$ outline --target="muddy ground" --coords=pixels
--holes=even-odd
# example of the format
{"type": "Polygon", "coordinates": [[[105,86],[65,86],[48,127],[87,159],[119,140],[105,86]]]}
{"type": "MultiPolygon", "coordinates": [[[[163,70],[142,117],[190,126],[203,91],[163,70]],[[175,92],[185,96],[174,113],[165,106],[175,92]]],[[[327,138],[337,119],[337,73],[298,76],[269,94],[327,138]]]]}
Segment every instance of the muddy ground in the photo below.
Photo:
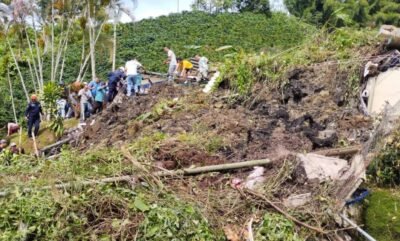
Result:
{"type": "Polygon", "coordinates": [[[78,145],[83,149],[93,146],[117,146],[126,141],[131,142],[145,134],[157,131],[172,137],[184,133],[207,133],[211,136],[221,138],[224,142],[212,154],[193,148],[188,149],[187,143],[173,139],[166,142],[154,151],[153,161],[173,161],[186,160],[182,163],[174,163],[172,167],[210,164],[267,158],[276,159],[291,152],[308,152],[343,145],[359,144],[367,140],[371,126],[371,120],[360,113],[354,100],[345,99],[347,75],[336,65],[319,65],[291,70],[288,74],[288,83],[283,90],[262,89],[262,84],[257,84],[253,95],[249,100],[231,96],[229,90],[220,90],[216,93],[209,95],[202,93],[200,87],[189,87],[166,85],[157,85],[151,89],[148,95],[129,98],[125,97],[122,102],[87,121],[89,125],[78,145]]]}
{"type": "MultiPolygon", "coordinates": [[[[326,184],[298,182],[293,174],[296,164],[293,153],[311,152],[328,148],[361,144],[368,140],[373,121],[358,110],[358,101],[350,95],[348,80],[350,71],[346,69],[341,69],[336,63],[327,63],[294,69],[287,73],[286,86],[279,89],[267,88],[261,83],[256,83],[251,98],[241,98],[224,88],[208,95],[203,93],[200,86],[189,86],[157,84],[144,96],[129,97],[122,96],[120,101],[87,121],[87,127],[77,143],[77,147],[84,151],[90,148],[121,147],[161,132],[166,137],[148,148],[151,152],[145,157],[156,171],[160,168],[173,169],[270,158],[274,163],[266,167],[264,174],[266,178],[262,190],[279,203],[290,195],[297,194],[311,193],[313,198],[307,204],[295,209],[297,218],[320,228],[336,228],[332,218],[326,218],[333,201],[328,198],[331,187],[326,184]]],[[[221,228],[229,227],[238,230],[242,230],[242,224],[248,222],[250,216],[257,215],[258,211],[246,209],[250,201],[253,205],[255,200],[241,194],[235,190],[235,180],[245,180],[252,168],[226,173],[203,175],[182,179],[164,180],[172,190],[182,198],[199,203],[211,223],[221,228]]],[[[260,202],[259,210],[264,210],[264,206],[260,202]]]]}

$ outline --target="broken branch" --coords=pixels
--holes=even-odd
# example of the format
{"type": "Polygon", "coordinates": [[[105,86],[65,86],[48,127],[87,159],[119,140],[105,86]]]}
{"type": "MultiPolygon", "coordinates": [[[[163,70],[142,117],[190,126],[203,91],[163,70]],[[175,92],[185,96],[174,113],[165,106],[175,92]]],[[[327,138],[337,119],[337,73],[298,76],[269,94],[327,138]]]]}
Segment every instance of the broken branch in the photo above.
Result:
{"type": "Polygon", "coordinates": [[[322,234],[326,234],[328,233],[320,228],[311,226],[305,223],[300,221],[292,216],[276,205],[266,197],[263,195],[259,193],[248,189],[244,189],[244,193],[245,192],[256,197],[265,201],[268,205],[272,207],[287,218],[297,224],[322,234]]]}
{"type": "Polygon", "coordinates": [[[317,154],[327,156],[338,156],[349,155],[353,155],[357,153],[361,150],[361,146],[359,145],[355,146],[352,146],[340,148],[337,148],[322,150],[314,152],[314,154],[317,154]]]}

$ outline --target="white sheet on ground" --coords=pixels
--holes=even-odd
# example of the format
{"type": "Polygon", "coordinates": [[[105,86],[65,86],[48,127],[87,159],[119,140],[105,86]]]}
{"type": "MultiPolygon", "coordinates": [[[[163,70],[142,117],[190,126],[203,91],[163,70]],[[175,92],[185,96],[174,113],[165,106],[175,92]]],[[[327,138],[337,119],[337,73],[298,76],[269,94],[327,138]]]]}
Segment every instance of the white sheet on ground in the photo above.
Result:
{"type": "Polygon", "coordinates": [[[368,106],[368,112],[372,115],[376,115],[380,113],[384,108],[387,103],[393,106],[400,100],[400,68],[392,68],[385,72],[381,73],[377,76],[370,78],[367,85],[366,89],[369,93],[368,106]]]}

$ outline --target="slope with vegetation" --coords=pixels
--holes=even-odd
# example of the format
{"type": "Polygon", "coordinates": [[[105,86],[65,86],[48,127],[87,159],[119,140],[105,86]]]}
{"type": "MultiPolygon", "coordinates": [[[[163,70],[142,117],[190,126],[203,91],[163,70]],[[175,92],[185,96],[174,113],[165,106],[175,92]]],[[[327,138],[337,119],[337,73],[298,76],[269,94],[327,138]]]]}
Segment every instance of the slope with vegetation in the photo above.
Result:
{"type": "MultiPolygon", "coordinates": [[[[167,66],[162,63],[166,58],[163,47],[168,46],[175,50],[176,54],[183,57],[191,57],[198,53],[206,55],[214,63],[222,61],[225,55],[241,50],[248,52],[254,52],[262,50],[269,51],[275,51],[292,47],[302,42],[307,35],[316,31],[313,26],[299,22],[294,18],[288,18],[283,15],[277,14],[270,17],[260,14],[249,13],[241,14],[210,14],[202,12],[196,12],[144,20],[134,24],[124,24],[118,25],[117,66],[123,65],[130,58],[137,58],[151,71],[165,71],[167,66]],[[231,44],[231,49],[219,52],[215,51],[217,48],[231,44]]],[[[0,90],[9,93],[9,85],[6,78],[9,69],[13,86],[18,117],[20,116],[25,105],[24,94],[15,66],[11,61],[8,49],[4,45],[0,50],[1,55],[0,78],[0,90]]],[[[82,39],[78,36],[73,37],[66,53],[62,80],[66,83],[70,83],[76,79],[80,67],[77,63],[81,62],[82,39]]],[[[97,46],[96,57],[98,76],[104,80],[111,68],[109,41],[105,38],[108,33],[111,37],[108,26],[97,46]]],[[[12,109],[8,108],[11,101],[11,95],[4,95],[0,105],[0,126],[13,119],[12,109]]],[[[27,81],[27,88],[29,93],[34,92],[28,65],[25,57],[21,56],[18,62],[21,66],[22,74],[27,81]]],[[[45,66],[44,71],[45,79],[49,79],[50,69],[45,66]]],[[[90,81],[90,70],[83,80],[90,81]]]]}
{"type": "MultiPolygon", "coordinates": [[[[251,217],[255,218],[252,226],[256,240],[302,240],[322,236],[292,222],[268,208],[258,199],[242,193],[231,187],[231,179],[247,177],[251,170],[222,174],[205,174],[194,177],[175,177],[163,179],[149,174],[162,168],[173,169],[255,159],[270,158],[277,162],[268,168],[266,182],[259,191],[269,198],[277,202],[295,192],[312,191],[314,198],[302,209],[290,210],[290,214],[300,220],[318,228],[335,229],[336,225],[330,215],[333,200],[330,192],[323,186],[308,184],[299,185],[291,179],[295,164],[292,157],[284,155],[287,151],[300,152],[318,150],[308,135],[316,130],[313,125],[309,130],[306,123],[295,121],[309,112],[315,122],[324,125],[331,121],[338,121],[338,134],[343,143],[350,142],[347,138],[352,129],[367,130],[369,121],[362,119],[356,124],[342,117],[347,113],[343,105],[355,110],[356,106],[351,104],[358,87],[357,75],[364,58],[376,52],[372,32],[349,29],[340,29],[332,33],[314,30],[300,42],[295,38],[285,41],[273,40],[258,47],[268,49],[262,54],[256,54],[256,49],[234,51],[221,62],[222,75],[219,88],[210,97],[202,93],[196,88],[164,86],[155,87],[148,96],[122,101],[117,108],[111,108],[95,118],[95,124],[87,128],[76,149],[65,148],[55,160],[34,159],[26,156],[9,158],[1,167],[1,187],[11,194],[0,200],[3,221],[0,227],[1,239],[23,238],[41,240],[58,240],[62,239],[147,240],[225,240],[229,237],[234,240],[247,235],[241,230],[251,217]],[[126,175],[143,174],[139,181],[135,178],[125,181],[86,186],[81,181],[126,175]],[[345,99],[337,101],[335,94],[339,86],[345,99]],[[71,183],[73,185],[58,190],[54,185],[71,183]],[[354,67],[348,68],[340,63],[350,62],[354,67]],[[21,193],[21,187],[29,188],[29,192],[21,193]],[[44,186],[50,186],[50,189],[40,190],[44,186]]],[[[291,25],[277,23],[280,29],[277,33],[291,32],[291,25]]],[[[273,18],[286,22],[286,16],[278,15],[273,18]]],[[[222,53],[209,51],[217,60],[222,53]]],[[[182,45],[176,45],[177,52],[186,50],[182,45]]]]}
{"type": "MultiPolygon", "coordinates": [[[[374,30],[349,28],[319,29],[296,18],[278,14],[233,13],[213,14],[194,12],[141,21],[134,25],[119,25],[118,30],[118,66],[131,57],[138,57],[150,70],[164,71],[162,46],[169,45],[177,54],[186,57],[199,53],[206,55],[222,71],[212,94],[206,95],[196,87],[162,85],[154,87],[148,95],[132,99],[126,99],[89,120],[93,125],[87,127],[75,146],[64,147],[59,156],[51,160],[29,156],[13,156],[5,153],[0,156],[0,202],[1,208],[0,240],[220,240],[244,240],[251,228],[256,240],[317,240],[323,237],[334,238],[337,232],[321,231],[339,229],[331,215],[335,210],[335,191],[329,186],[297,181],[294,175],[296,163],[290,152],[312,152],[327,146],[337,147],[362,143],[368,136],[372,120],[361,115],[357,109],[360,68],[368,58],[385,50],[377,47],[374,30]],[[163,178],[152,174],[160,171],[265,158],[272,158],[273,164],[266,166],[264,183],[257,191],[265,197],[261,199],[236,189],[234,181],[245,180],[252,170],[246,169],[237,172],[204,174],[191,177],[176,175],[163,178]],[[279,204],[289,195],[312,192],[311,200],[300,208],[287,210],[292,217],[316,228],[311,230],[279,214],[262,200],[268,199],[279,204]],[[334,122],[338,137],[327,144],[318,142],[316,133],[334,122]],[[104,180],[92,185],[87,185],[87,180],[104,180]],[[216,51],[220,46],[233,45],[221,51],[216,51]],[[118,176],[132,175],[119,182],[118,176]],[[353,138],[354,131],[361,134],[353,138]]],[[[388,220],[397,225],[394,204],[398,197],[377,197],[378,193],[370,199],[370,207],[366,214],[366,225],[371,234],[383,240],[398,236],[397,226],[385,226],[385,233],[374,223],[388,220]],[[386,203],[387,216],[379,213],[380,198],[386,203]]],[[[398,167],[397,137],[378,155],[370,175],[381,183],[391,183],[399,177],[387,171],[386,164],[398,167]]],[[[66,82],[73,81],[79,68],[81,41],[79,37],[68,46],[73,50],[66,53],[64,78],[66,82]]],[[[96,54],[97,75],[104,76],[110,68],[109,54],[106,41],[99,44],[96,54]]],[[[25,100],[18,84],[14,80],[18,108],[22,107],[25,100]]],[[[3,66],[3,72],[9,67],[13,80],[18,74],[13,63],[3,66]]],[[[27,62],[19,58],[24,76],[29,76],[27,62]]],[[[1,91],[7,89],[7,82],[0,78],[1,91]]],[[[5,47],[3,61],[10,57],[5,47]]],[[[4,118],[11,119],[13,114],[9,110],[4,118]]],[[[10,103],[10,96],[0,96],[10,103]]]]}

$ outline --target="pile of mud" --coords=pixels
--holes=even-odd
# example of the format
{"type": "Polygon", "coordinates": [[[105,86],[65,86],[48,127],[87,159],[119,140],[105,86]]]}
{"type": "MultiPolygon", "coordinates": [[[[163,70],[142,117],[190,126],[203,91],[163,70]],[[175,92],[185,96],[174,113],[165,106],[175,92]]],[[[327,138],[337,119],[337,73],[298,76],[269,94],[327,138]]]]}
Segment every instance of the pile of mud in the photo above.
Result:
{"type": "Polygon", "coordinates": [[[221,163],[268,158],[278,159],[292,152],[310,152],[324,148],[362,143],[367,140],[371,126],[371,120],[358,111],[356,102],[345,99],[347,73],[334,64],[324,64],[296,69],[287,74],[287,85],[282,89],[274,90],[263,88],[261,83],[257,84],[250,101],[243,102],[242,98],[230,97],[231,93],[227,90],[220,90],[210,95],[203,94],[200,88],[161,84],[154,86],[146,96],[122,97],[122,101],[87,121],[88,125],[78,145],[83,149],[93,146],[119,146],[125,142],[131,142],[141,136],[155,131],[164,133],[171,137],[184,133],[201,132],[224,139],[224,144],[210,153],[182,141],[173,139],[155,148],[152,157],[153,162],[164,162],[164,167],[172,169],[194,165],[198,166],[221,163]],[[158,104],[170,101],[170,107],[166,107],[168,110],[149,121],[139,117],[151,113],[158,104]]]}

